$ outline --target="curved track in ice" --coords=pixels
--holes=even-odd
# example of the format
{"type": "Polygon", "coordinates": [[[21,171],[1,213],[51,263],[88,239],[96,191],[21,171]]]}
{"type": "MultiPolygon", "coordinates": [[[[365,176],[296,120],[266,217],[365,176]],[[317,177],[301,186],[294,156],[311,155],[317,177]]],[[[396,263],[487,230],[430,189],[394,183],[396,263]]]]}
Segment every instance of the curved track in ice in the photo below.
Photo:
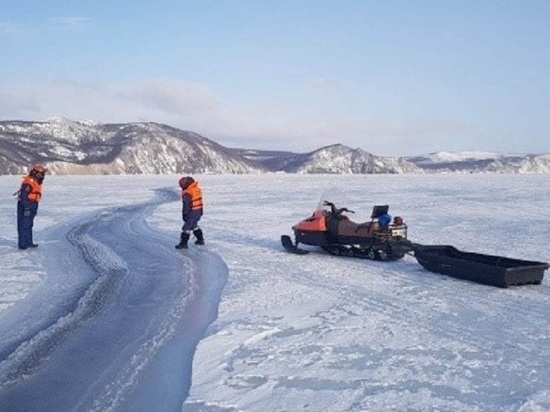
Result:
{"type": "Polygon", "coordinates": [[[153,200],[141,204],[110,209],[84,217],[71,225],[52,229],[48,239],[55,239],[40,249],[44,259],[47,278],[39,293],[27,299],[27,304],[3,319],[2,330],[9,331],[0,338],[0,410],[16,411],[179,411],[189,391],[192,360],[197,343],[203,336],[208,325],[216,318],[220,294],[227,279],[228,269],[219,256],[204,249],[192,248],[185,252],[174,251],[172,238],[149,227],[146,219],[158,205],[175,200],[174,193],[168,190],[159,190],[153,200]]]}

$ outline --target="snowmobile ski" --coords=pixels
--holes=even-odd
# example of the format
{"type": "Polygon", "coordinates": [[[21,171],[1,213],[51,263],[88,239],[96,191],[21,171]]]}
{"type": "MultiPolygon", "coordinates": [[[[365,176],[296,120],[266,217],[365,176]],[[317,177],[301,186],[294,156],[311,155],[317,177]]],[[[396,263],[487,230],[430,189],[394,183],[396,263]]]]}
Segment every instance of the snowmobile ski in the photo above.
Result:
{"type": "Polygon", "coordinates": [[[281,238],[281,242],[283,246],[288,252],[300,255],[308,254],[310,252],[309,251],[302,249],[298,248],[292,241],[289,235],[282,235],[281,238]]]}

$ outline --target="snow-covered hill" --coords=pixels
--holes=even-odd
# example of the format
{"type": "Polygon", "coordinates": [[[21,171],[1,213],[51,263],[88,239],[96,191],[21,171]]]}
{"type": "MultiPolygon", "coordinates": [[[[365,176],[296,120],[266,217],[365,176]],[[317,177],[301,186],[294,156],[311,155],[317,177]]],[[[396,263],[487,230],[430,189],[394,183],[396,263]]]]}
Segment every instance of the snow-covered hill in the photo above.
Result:
{"type": "Polygon", "coordinates": [[[319,173],[342,174],[365,174],[386,173],[393,174],[400,173],[423,172],[420,168],[402,158],[384,157],[376,156],[359,148],[353,149],[341,144],[336,144],[303,154],[286,154],[269,158],[262,161],[262,163],[266,168],[276,171],[284,171],[289,173],[310,174],[319,173]]]}
{"type": "Polygon", "coordinates": [[[489,173],[550,173],[550,154],[510,155],[480,152],[438,152],[427,156],[405,157],[381,157],[359,148],[353,149],[341,144],[334,144],[306,153],[228,148],[190,131],[185,131],[157,123],[135,123],[107,124],[73,121],[62,118],[55,118],[45,122],[0,121],[0,174],[23,174],[31,163],[44,163],[55,174],[169,174],[176,173],[243,174],[273,172],[308,174],[393,174],[435,172],[489,173]]]}
{"type": "Polygon", "coordinates": [[[156,174],[189,173],[235,174],[248,173],[257,173],[262,171],[246,159],[213,141],[192,132],[184,131],[165,125],[153,123],[99,124],[87,122],[76,122],[61,118],[57,118],[46,122],[0,122],[0,174],[24,173],[30,163],[44,163],[52,173],[61,174],[156,174]]]}
{"type": "Polygon", "coordinates": [[[408,157],[405,159],[427,172],[456,172],[477,173],[481,172],[500,173],[550,173],[550,154],[504,154],[492,152],[468,151],[462,152],[438,152],[430,154],[426,156],[408,157]]]}

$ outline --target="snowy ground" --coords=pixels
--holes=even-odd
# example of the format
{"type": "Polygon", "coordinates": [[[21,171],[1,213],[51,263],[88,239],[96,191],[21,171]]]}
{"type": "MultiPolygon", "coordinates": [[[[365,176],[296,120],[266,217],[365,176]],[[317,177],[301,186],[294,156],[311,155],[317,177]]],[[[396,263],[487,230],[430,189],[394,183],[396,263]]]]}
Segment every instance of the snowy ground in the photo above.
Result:
{"type": "Polygon", "coordinates": [[[355,210],[352,220],[367,221],[373,204],[390,204],[390,214],[404,216],[411,240],[428,244],[452,244],[459,249],[550,262],[550,175],[323,176],[263,175],[259,176],[198,176],[205,193],[207,211],[202,223],[207,242],[206,248],[179,252],[173,249],[178,237],[180,212],[174,176],[47,177],[44,198],[34,225],[38,250],[20,252],[16,249],[15,200],[11,195],[19,186],[19,177],[1,177],[0,232],[0,411],[74,410],[159,411],[183,411],[386,411],[390,410],[517,411],[550,411],[550,283],[548,271],[543,284],[502,289],[452,279],[423,270],[412,257],[390,263],[329,256],[319,251],[301,257],[284,253],[279,243],[280,234],[291,234],[290,226],[311,213],[321,198],[355,210]]]}

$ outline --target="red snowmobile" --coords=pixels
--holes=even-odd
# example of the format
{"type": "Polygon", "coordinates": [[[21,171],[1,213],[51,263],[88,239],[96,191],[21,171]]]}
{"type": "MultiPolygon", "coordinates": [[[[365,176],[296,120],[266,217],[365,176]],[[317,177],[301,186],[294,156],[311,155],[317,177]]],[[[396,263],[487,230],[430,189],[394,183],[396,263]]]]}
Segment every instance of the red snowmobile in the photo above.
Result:
{"type": "Polygon", "coordinates": [[[301,255],[309,252],[298,247],[299,243],[320,247],[331,254],[358,257],[374,260],[395,260],[403,258],[406,252],[411,251],[410,242],[407,241],[407,227],[401,216],[392,217],[388,215],[389,205],[377,205],[373,207],[370,221],[363,223],[354,223],[345,213],[355,213],[347,208],[337,208],[334,203],[325,200],[320,207],[314,211],[312,216],[300,222],[292,227],[295,237],[295,244],[288,235],[281,236],[281,242],[287,251],[301,255]]]}

